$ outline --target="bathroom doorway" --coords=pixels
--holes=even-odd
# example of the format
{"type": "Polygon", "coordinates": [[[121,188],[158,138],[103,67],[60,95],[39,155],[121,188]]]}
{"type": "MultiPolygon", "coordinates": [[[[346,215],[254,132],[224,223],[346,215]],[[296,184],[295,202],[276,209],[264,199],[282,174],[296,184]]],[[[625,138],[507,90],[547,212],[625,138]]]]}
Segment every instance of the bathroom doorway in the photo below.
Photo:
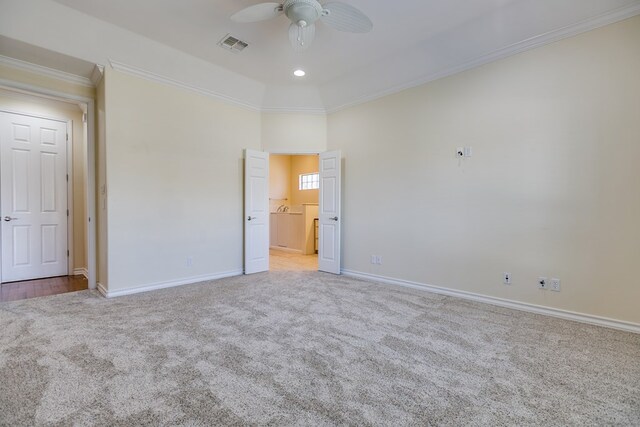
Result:
{"type": "Polygon", "coordinates": [[[269,209],[270,213],[269,234],[269,271],[318,271],[318,242],[319,164],[319,156],[315,154],[296,155],[292,154],[272,154],[269,158],[269,209]]]}

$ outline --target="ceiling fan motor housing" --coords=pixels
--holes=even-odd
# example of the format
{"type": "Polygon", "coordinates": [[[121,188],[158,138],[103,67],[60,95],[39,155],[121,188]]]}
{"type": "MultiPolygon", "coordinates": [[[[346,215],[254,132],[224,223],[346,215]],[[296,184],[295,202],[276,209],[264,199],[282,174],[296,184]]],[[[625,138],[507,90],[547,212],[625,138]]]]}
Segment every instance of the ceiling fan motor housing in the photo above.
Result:
{"type": "Polygon", "coordinates": [[[294,23],[301,27],[306,27],[316,22],[322,15],[323,9],[319,2],[315,0],[285,0],[283,4],[283,9],[286,16],[294,23]]]}

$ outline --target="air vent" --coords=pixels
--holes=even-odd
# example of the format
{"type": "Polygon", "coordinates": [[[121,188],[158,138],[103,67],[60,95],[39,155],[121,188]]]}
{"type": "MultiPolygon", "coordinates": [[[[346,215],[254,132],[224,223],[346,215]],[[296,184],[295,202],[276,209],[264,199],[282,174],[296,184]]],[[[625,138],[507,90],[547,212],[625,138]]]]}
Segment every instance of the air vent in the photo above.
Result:
{"type": "Polygon", "coordinates": [[[240,40],[239,39],[228,34],[221,40],[218,44],[224,48],[230,50],[234,52],[239,52],[245,49],[248,45],[247,43],[240,40]]]}

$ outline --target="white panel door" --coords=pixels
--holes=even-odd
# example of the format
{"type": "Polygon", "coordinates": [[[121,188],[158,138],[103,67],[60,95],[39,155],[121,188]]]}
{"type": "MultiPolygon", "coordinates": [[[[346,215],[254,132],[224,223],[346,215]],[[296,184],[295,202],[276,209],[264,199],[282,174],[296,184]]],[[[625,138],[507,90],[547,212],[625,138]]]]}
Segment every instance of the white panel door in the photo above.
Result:
{"type": "Polygon", "coordinates": [[[269,223],[270,219],[268,193],[269,167],[269,153],[245,149],[245,210],[244,221],[245,249],[244,256],[245,274],[250,274],[269,270],[269,223]]]}
{"type": "Polygon", "coordinates": [[[319,270],[340,275],[341,267],[340,261],[341,257],[340,249],[341,235],[341,151],[332,151],[320,154],[319,174],[320,178],[319,205],[319,237],[318,260],[319,270]]]}
{"type": "Polygon", "coordinates": [[[6,282],[64,275],[68,275],[67,240],[67,160],[66,123],[28,116],[2,112],[0,116],[0,193],[2,248],[2,282],[6,282]]]}

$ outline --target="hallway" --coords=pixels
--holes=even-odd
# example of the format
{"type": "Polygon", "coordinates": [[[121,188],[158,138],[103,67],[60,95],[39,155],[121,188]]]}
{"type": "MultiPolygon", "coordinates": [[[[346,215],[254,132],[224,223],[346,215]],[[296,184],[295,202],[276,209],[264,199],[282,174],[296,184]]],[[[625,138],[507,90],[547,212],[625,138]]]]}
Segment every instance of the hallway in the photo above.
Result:
{"type": "Polygon", "coordinates": [[[18,282],[6,283],[0,285],[0,302],[11,301],[26,299],[37,297],[53,295],[89,289],[88,288],[88,281],[83,275],[77,276],[65,276],[18,282]]]}

